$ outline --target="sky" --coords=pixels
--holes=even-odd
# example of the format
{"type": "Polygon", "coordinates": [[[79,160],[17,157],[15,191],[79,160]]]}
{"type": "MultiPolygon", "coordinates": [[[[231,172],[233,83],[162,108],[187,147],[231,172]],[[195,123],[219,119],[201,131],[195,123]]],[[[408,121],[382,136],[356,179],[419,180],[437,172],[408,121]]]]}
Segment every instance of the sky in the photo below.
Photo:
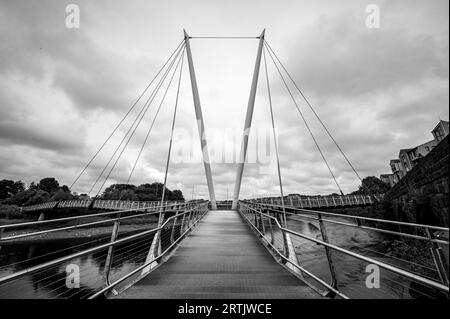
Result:
{"type": "MultiPolygon", "coordinates": [[[[265,38],[362,177],[390,173],[389,160],[397,157],[400,149],[413,147],[432,139],[431,131],[440,119],[449,120],[449,21],[447,0],[332,1],[268,0],[230,1],[158,1],[146,0],[112,1],[0,0],[0,179],[23,180],[26,184],[48,176],[54,177],[62,184],[70,185],[123,117],[183,38],[183,28],[192,36],[259,36],[265,28],[265,38]],[[66,6],[75,3],[80,9],[80,28],[68,28],[66,6]],[[369,3],[379,7],[379,28],[369,28],[366,23],[369,3]]],[[[239,150],[259,39],[194,39],[190,41],[204,119],[216,197],[220,199],[232,198],[237,162],[232,160],[239,150]]],[[[337,192],[337,187],[272,62],[267,55],[267,66],[278,145],[282,181],[285,193],[326,194],[337,192]]],[[[172,154],[167,177],[167,188],[183,190],[186,198],[206,198],[208,193],[196,123],[188,67],[183,61],[172,154]],[[176,155],[183,149],[190,153],[189,159],[176,155]]],[[[271,128],[269,101],[263,60],[260,70],[249,147],[264,153],[245,166],[240,197],[279,195],[279,186],[271,128]]],[[[142,106],[137,105],[71,190],[94,195],[112,183],[126,183],[164,93],[164,84],[107,180],[107,170],[100,174],[142,106]]],[[[178,68],[131,178],[133,184],[163,182],[179,73],[178,68]]],[[[296,101],[344,193],[356,190],[360,182],[298,93],[292,90],[296,101]]]]}

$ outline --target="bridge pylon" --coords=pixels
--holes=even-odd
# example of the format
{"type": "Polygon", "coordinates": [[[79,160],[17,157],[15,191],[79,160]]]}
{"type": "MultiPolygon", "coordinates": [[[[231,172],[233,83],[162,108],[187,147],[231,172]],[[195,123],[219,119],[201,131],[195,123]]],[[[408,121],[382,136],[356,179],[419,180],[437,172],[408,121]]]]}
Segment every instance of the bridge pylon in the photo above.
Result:
{"type": "Polygon", "coordinates": [[[211,205],[212,210],[216,210],[217,208],[214,189],[211,170],[210,165],[209,154],[207,145],[205,129],[202,112],[197,83],[193,62],[189,38],[190,38],[186,31],[187,30],[183,30],[184,34],[189,70],[194,104],[195,111],[199,133],[204,166],[207,183],[211,205]]]}
{"type": "Polygon", "coordinates": [[[242,142],[238,166],[237,168],[235,185],[233,197],[232,207],[233,211],[237,209],[242,178],[247,151],[248,142],[252,120],[257,88],[262,52],[264,43],[265,29],[261,33],[259,42],[256,60],[254,70],[251,88],[248,103],[246,117],[244,125],[243,137],[242,142]]]}

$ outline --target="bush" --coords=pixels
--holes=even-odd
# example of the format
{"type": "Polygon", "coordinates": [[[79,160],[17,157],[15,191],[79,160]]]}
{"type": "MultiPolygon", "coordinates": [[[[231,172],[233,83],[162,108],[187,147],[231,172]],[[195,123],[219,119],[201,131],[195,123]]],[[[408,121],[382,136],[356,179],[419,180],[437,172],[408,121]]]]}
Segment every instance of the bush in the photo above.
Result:
{"type": "Polygon", "coordinates": [[[20,219],[24,217],[19,207],[12,205],[6,205],[0,204],[0,218],[13,219],[20,219]]]}

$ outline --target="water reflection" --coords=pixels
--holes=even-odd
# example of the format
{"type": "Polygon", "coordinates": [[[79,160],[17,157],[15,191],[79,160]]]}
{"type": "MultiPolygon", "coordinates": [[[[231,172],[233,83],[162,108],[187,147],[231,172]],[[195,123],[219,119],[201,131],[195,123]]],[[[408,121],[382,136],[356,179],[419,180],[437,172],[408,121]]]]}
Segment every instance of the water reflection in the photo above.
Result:
{"type": "MultiPolygon", "coordinates": [[[[65,262],[36,271],[0,285],[0,298],[81,298],[89,296],[103,287],[103,274],[107,252],[107,248],[93,253],[81,256],[65,262]],[[67,288],[66,283],[67,276],[66,267],[70,264],[78,265],[80,272],[80,288],[67,288]]],[[[18,243],[6,243],[2,245],[0,252],[0,278],[4,276],[89,248],[109,242],[110,234],[93,238],[78,238],[50,240],[35,242],[26,241],[18,243]]],[[[123,244],[115,246],[112,267],[109,279],[114,280],[128,273],[144,263],[151,242],[154,234],[149,234],[123,244]]],[[[168,240],[171,229],[164,229],[162,233],[162,250],[166,249],[171,244],[168,240]]],[[[175,227],[175,236],[179,236],[179,227],[175,227]]],[[[130,235],[138,231],[126,233],[130,235]]]]}

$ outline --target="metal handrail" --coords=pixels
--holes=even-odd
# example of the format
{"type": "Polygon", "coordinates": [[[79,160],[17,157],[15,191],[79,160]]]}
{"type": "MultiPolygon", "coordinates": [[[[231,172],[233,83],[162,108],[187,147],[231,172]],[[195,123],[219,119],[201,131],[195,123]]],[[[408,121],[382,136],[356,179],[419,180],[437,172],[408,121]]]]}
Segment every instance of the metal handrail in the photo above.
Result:
{"type": "MultiPolygon", "coordinates": [[[[155,204],[159,204],[159,201],[142,201],[118,200],[90,199],[88,200],[72,200],[54,201],[42,203],[34,205],[20,207],[23,212],[30,213],[42,210],[49,210],[55,208],[85,208],[91,205],[95,207],[100,209],[105,208],[111,208],[108,206],[115,206],[110,203],[116,204],[119,203],[119,206],[135,206],[137,203],[139,207],[141,204],[148,205],[140,208],[150,208],[156,206],[155,204]]],[[[171,204],[180,203],[180,201],[166,201],[163,203],[171,204]]]]}
{"type": "Polygon", "coordinates": [[[115,215],[130,212],[139,211],[143,211],[156,210],[169,207],[184,206],[182,205],[188,206],[193,204],[191,203],[176,203],[172,204],[169,204],[152,207],[141,208],[116,211],[101,213],[81,215],[74,216],[48,220],[35,221],[31,222],[17,223],[4,225],[0,225],[0,230],[2,229],[22,227],[34,225],[38,225],[51,223],[78,219],[82,219],[110,215],[115,215]]]}
{"type": "MultiPolygon", "coordinates": [[[[401,226],[418,227],[432,229],[438,231],[449,231],[449,228],[437,226],[422,224],[403,222],[391,220],[373,218],[360,216],[350,215],[346,215],[334,213],[319,211],[299,208],[291,206],[285,206],[286,208],[298,211],[302,211],[315,214],[319,213],[323,215],[328,215],[328,216],[349,218],[353,219],[385,223],[397,225],[401,226]]],[[[241,201],[247,204],[263,206],[269,206],[278,208],[282,209],[282,206],[273,204],[255,203],[247,201],[241,201]]],[[[295,215],[297,214],[292,214],[295,215]]]]}
{"type": "MultiPolygon", "coordinates": [[[[75,253],[46,262],[17,272],[0,278],[0,284],[22,276],[28,274],[35,272],[41,269],[45,268],[79,257],[108,248],[112,246],[126,242],[164,229],[168,222],[173,219],[177,217],[177,216],[171,216],[160,226],[156,228],[138,233],[133,235],[116,240],[91,248],[75,253]]],[[[206,207],[210,203],[206,202],[201,204],[194,208],[189,209],[178,215],[179,216],[187,214],[192,212],[196,209],[200,209],[206,207]]]]}
{"type": "MultiPolygon", "coordinates": [[[[338,295],[345,299],[349,299],[349,297],[339,291],[330,285],[304,268],[299,265],[294,263],[289,263],[298,269],[305,273],[323,285],[338,295]]],[[[291,261],[279,251],[272,243],[267,240],[266,239],[267,244],[272,248],[274,252],[287,262],[291,261]]],[[[265,239],[264,234],[263,235],[252,222],[244,215],[244,217],[247,221],[261,236],[261,237],[265,239]]],[[[277,219],[271,216],[261,213],[261,215],[267,216],[275,220],[276,224],[281,230],[282,228],[277,219]]]]}
{"type": "MultiPolygon", "coordinates": [[[[112,283],[109,284],[105,287],[93,295],[87,298],[90,299],[94,299],[100,295],[105,293],[109,291],[119,284],[150,265],[154,262],[163,257],[181,240],[188,231],[192,229],[192,228],[204,215],[204,213],[201,217],[196,220],[192,226],[191,226],[185,231],[169,246],[160,254],[154,258],[146,262],[134,270],[118,279],[112,283]]],[[[170,218],[177,217],[174,216],[170,218]]]]}
{"type": "Polygon", "coordinates": [[[4,241],[11,240],[28,237],[40,235],[49,233],[80,228],[102,224],[110,223],[127,219],[131,219],[136,217],[152,215],[159,214],[159,212],[152,212],[148,213],[145,213],[110,219],[81,224],[76,225],[50,229],[46,230],[16,235],[0,238],[0,243],[4,241]]]}
{"type": "MultiPolygon", "coordinates": [[[[359,223],[355,224],[346,223],[341,221],[334,220],[328,219],[323,219],[322,217],[322,221],[334,224],[369,230],[392,235],[397,235],[414,239],[429,241],[440,244],[449,245],[449,241],[417,235],[412,234],[408,233],[389,230],[377,228],[376,227],[364,226],[359,223]]],[[[286,212],[286,214],[291,216],[296,217],[311,219],[315,221],[319,221],[319,218],[302,214],[286,212]]],[[[349,216],[347,215],[341,215],[335,214],[338,216],[344,218],[349,216]]],[[[322,215],[326,213],[320,212],[315,212],[317,215],[322,215]]],[[[277,212],[284,213],[280,211],[274,209],[272,210],[277,212]]],[[[449,231],[447,228],[443,231],[449,231]]],[[[426,227],[421,226],[425,229],[426,227]]]]}
{"type": "MultiPolygon", "coordinates": [[[[426,278],[398,268],[371,258],[363,256],[332,244],[330,244],[312,237],[298,233],[287,228],[281,226],[276,218],[272,216],[263,213],[249,206],[252,205],[241,201],[241,205],[254,212],[258,214],[274,220],[281,231],[288,233],[313,242],[353,257],[369,263],[377,265],[380,267],[393,272],[397,274],[419,282],[428,286],[431,286],[439,290],[449,293],[449,287],[440,283],[430,280],[426,278]]],[[[330,285],[326,284],[325,287],[330,288],[330,285]]],[[[277,249],[274,250],[279,254],[280,254],[277,249]]]]}

